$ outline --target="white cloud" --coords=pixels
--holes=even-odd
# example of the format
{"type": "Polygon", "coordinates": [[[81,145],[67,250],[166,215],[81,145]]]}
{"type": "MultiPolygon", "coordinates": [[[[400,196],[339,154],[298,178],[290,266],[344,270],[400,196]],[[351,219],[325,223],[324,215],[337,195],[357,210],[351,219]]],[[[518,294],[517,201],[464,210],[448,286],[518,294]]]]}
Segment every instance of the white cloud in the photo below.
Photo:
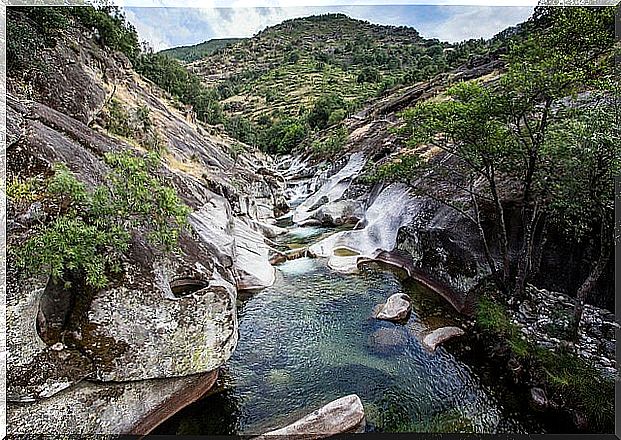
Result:
{"type": "Polygon", "coordinates": [[[161,27],[155,26],[151,23],[144,21],[136,14],[133,11],[125,10],[125,14],[130,23],[132,23],[136,29],[141,40],[147,41],[154,50],[156,51],[171,47],[172,43],[168,39],[166,34],[161,27]]]}
{"type": "MultiPolygon", "coordinates": [[[[272,26],[288,19],[328,12],[343,12],[352,17],[377,23],[414,26],[425,38],[437,38],[443,41],[455,42],[473,38],[489,38],[507,27],[512,26],[527,19],[532,12],[532,7],[450,6],[440,6],[433,9],[421,8],[364,6],[318,7],[281,7],[292,4],[287,0],[272,0],[273,7],[265,8],[239,7],[246,4],[246,0],[236,0],[231,3],[229,8],[170,8],[126,9],[127,18],[135,25],[141,39],[148,41],[156,51],[175,46],[194,44],[213,38],[242,37],[250,37],[268,26],[272,26]]],[[[332,0],[313,0],[324,4],[337,3],[332,0]]],[[[220,0],[210,0],[209,4],[215,4],[220,0]]],[[[195,0],[195,4],[206,3],[195,0]]],[[[150,0],[154,1],[171,1],[169,0],[150,0]]]]}
{"type": "Polygon", "coordinates": [[[455,42],[476,38],[490,38],[506,28],[524,21],[532,14],[533,7],[486,7],[476,7],[460,8],[446,7],[449,18],[439,23],[422,24],[418,29],[422,36],[429,38],[437,38],[444,41],[455,42]]]}
{"type": "Polygon", "coordinates": [[[312,11],[302,8],[285,8],[281,7],[261,8],[244,8],[235,7],[224,9],[203,8],[199,9],[201,17],[209,26],[214,38],[235,37],[248,37],[253,35],[262,30],[266,27],[275,25],[288,19],[308,15],[312,15],[312,11]]]}
{"type": "Polygon", "coordinates": [[[366,6],[411,5],[450,5],[497,6],[528,6],[533,7],[537,5],[537,0],[237,0],[233,1],[229,0],[112,0],[116,5],[127,7],[177,7],[200,8],[226,8],[231,6],[248,8],[257,7],[316,7],[349,6],[361,5],[366,6]]]}

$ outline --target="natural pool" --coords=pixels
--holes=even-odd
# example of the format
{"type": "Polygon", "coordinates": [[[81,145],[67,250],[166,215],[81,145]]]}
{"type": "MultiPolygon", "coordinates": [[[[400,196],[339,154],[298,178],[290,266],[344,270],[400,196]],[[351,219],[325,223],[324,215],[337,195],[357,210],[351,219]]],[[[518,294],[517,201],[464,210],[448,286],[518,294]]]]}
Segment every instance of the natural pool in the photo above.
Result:
{"type": "MultiPolygon", "coordinates": [[[[219,382],[220,391],[190,406],[159,427],[155,433],[215,435],[254,435],[285,425],[334,399],[356,392],[361,399],[365,410],[368,430],[395,432],[523,432],[519,423],[506,416],[502,407],[469,367],[459,361],[442,346],[432,354],[421,345],[421,334],[426,330],[457,323],[460,318],[441,298],[414,283],[402,283],[396,274],[373,265],[363,268],[357,275],[342,275],[329,270],[322,259],[299,258],[279,265],[276,283],[271,287],[258,292],[239,295],[240,340],[235,353],[223,369],[219,382]],[[413,298],[413,312],[407,324],[401,325],[374,319],[372,313],[374,306],[396,292],[406,292],[413,298]]],[[[298,231],[306,240],[325,232],[298,231]]]]}

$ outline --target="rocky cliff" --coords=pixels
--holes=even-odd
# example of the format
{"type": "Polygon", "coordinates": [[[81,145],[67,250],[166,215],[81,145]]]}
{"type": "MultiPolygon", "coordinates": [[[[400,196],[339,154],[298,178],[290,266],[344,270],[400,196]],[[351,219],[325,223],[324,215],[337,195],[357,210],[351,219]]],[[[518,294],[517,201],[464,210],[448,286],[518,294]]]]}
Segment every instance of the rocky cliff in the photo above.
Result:
{"type": "MultiPolygon", "coordinates": [[[[151,133],[155,133],[162,153],[157,177],[171,186],[190,209],[189,226],[181,234],[177,251],[168,254],[153,247],[139,228],[133,231],[128,251],[123,254],[121,274],[100,290],[75,281],[70,287],[58,285],[47,275],[30,275],[18,269],[10,257],[7,277],[8,387],[8,424],[11,433],[53,432],[60,433],[146,433],[165,418],[208,391],[215,381],[217,370],[234,351],[238,336],[236,290],[268,286],[275,280],[264,236],[280,233],[272,224],[281,183],[267,171],[272,160],[245,145],[239,154],[231,154],[232,140],[198,123],[155,86],[137,75],[124,55],[101,48],[88,33],[78,29],[70,32],[42,54],[46,70],[27,84],[9,77],[7,111],[7,172],[9,182],[48,177],[55,163],[63,163],[88,189],[104,183],[111,168],[104,159],[105,153],[127,151],[145,154],[144,143],[109,132],[111,102],[130,115],[137,109],[147,109],[151,133]]],[[[9,249],[19,248],[52,214],[44,201],[9,200],[7,231],[9,249]]]]}
{"type": "MultiPolygon", "coordinates": [[[[398,112],[426,100],[443,99],[443,93],[451,85],[463,80],[475,80],[486,83],[497,81],[505,68],[497,54],[477,58],[456,70],[393,92],[387,96],[371,103],[344,121],[349,131],[347,140],[339,157],[325,161],[308,149],[306,159],[310,165],[298,168],[306,175],[310,169],[316,168],[315,178],[292,179],[288,184],[296,188],[312,183],[320,189],[293,212],[292,220],[298,224],[321,223],[335,225],[350,223],[354,230],[340,232],[311,247],[310,252],[329,259],[331,267],[347,272],[354,271],[358,263],[367,259],[380,259],[407,268],[411,275],[440,293],[459,310],[467,314],[473,313],[473,289],[491,274],[485,260],[479,230],[458,211],[430,197],[417,195],[415,181],[409,188],[403,184],[369,183],[367,171],[397,157],[409,148],[394,131],[401,124],[398,112]],[[343,250],[352,255],[342,257],[343,250]]],[[[539,287],[573,294],[588,275],[588,256],[593,250],[567,241],[551,228],[548,239],[540,251],[540,270],[533,280],[539,287]]],[[[521,238],[520,208],[514,201],[515,189],[508,184],[501,188],[503,206],[510,231],[510,254],[516,256],[521,238]]],[[[597,284],[602,298],[612,298],[612,264],[608,264],[607,275],[597,284]]],[[[468,194],[438,186],[435,190],[438,196],[447,190],[455,201],[468,200],[468,194]]],[[[437,160],[447,160],[441,152],[423,146],[419,153],[437,160]]],[[[491,253],[498,256],[498,243],[490,243],[491,253]]],[[[491,207],[482,206],[483,213],[491,216],[491,207]]],[[[605,302],[597,305],[609,308],[613,305],[605,302]]],[[[492,222],[484,222],[484,228],[491,228],[492,222]]]]}

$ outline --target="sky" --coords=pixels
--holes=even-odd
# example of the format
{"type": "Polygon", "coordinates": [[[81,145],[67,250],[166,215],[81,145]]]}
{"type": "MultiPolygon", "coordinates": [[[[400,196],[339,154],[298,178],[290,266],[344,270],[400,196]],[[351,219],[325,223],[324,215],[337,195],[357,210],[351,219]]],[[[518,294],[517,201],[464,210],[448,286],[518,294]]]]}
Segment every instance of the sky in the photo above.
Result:
{"type": "MultiPolygon", "coordinates": [[[[248,2],[241,2],[242,7],[227,8],[173,7],[135,7],[130,5],[124,7],[127,18],[136,28],[141,39],[148,42],[155,51],[171,47],[196,44],[214,38],[241,37],[251,37],[268,26],[275,25],[287,19],[312,15],[340,12],[353,18],[365,20],[372,23],[415,27],[424,38],[437,38],[443,41],[456,42],[473,38],[489,38],[508,27],[524,21],[531,15],[534,6],[529,4],[528,0],[513,3],[521,6],[460,5],[429,5],[395,4],[401,0],[392,0],[393,4],[324,6],[331,3],[322,0],[316,0],[312,6],[247,7],[248,2]]],[[[332,0],[332,4],[343,2],[339,0],[332,0]]],[[[216,6],[220,4],[211,2],[216,6]]]]}

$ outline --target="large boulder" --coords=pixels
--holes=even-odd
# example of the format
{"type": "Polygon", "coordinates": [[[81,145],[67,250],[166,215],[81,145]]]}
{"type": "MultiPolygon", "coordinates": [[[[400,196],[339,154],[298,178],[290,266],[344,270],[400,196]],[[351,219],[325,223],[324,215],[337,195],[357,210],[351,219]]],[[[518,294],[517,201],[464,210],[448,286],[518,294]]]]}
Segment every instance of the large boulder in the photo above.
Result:
{"type": "Polygon", "coordinates": [[[460,327],[449,326],[436,329],[426,335],[423,339],[423,344],[429,349],[433,351],[441,344],[450,339],[460,336],[464,335],[464,332],[460,327]]]}
{"type": "Polygon", "coordinates": [[[402,293],[397,293],[392,295],[391,295],[385,303],[381,305],[376,315],[377,319],[392,321],[403,321],[408,317],[412,309],[412,303],[409,295],[402,293]]]}
{"type": "Polygon", "coordinates": [[[363,218],[364,214],[364,207],[362,202],[355,200],[340,200],[334,202],[326,203],[313,212],[312,218],[317,220],[322,224],[332,226],[340,226],[346,224],[355,224],[363,218]]]}
{"type": "Polygon", "coordinates": [[[366,161],[365,156],[359,152],[351,155],[346,165],[336,173],[326,180],[321,187],[297,207],[293,213],[292,218],[294,223],[300,224],[315,216],[317,211],[324,205],[341,200],[346,191],[350,186],[352,181],[362,170],[366,161]]]}
{"type": "Polygon", "coordinates": [[[158,425],[184,407],[203,397],[213,386],[217,377],[217,371],[208,373],[178,378],[156,379],[143,381],[98,383],[84,381],[47,399],[28,405],[9,405],[7,409],[7,433],[11,435],[42,433],[53,433],[57,435],[128,434],[143,435],[147,434],[158,425]]]}
{"type": "Polygon", "coordinates": [[[364,408],[360,399],[357,395],[353,394],[341,398],[331,402],[313,412],[299,420],[287,426],[264,434],[254,439],[268,439],[271,437],[294,438],[312,439],[328,437],[337,434],[363,430],[365,422],[364,408]]]}

